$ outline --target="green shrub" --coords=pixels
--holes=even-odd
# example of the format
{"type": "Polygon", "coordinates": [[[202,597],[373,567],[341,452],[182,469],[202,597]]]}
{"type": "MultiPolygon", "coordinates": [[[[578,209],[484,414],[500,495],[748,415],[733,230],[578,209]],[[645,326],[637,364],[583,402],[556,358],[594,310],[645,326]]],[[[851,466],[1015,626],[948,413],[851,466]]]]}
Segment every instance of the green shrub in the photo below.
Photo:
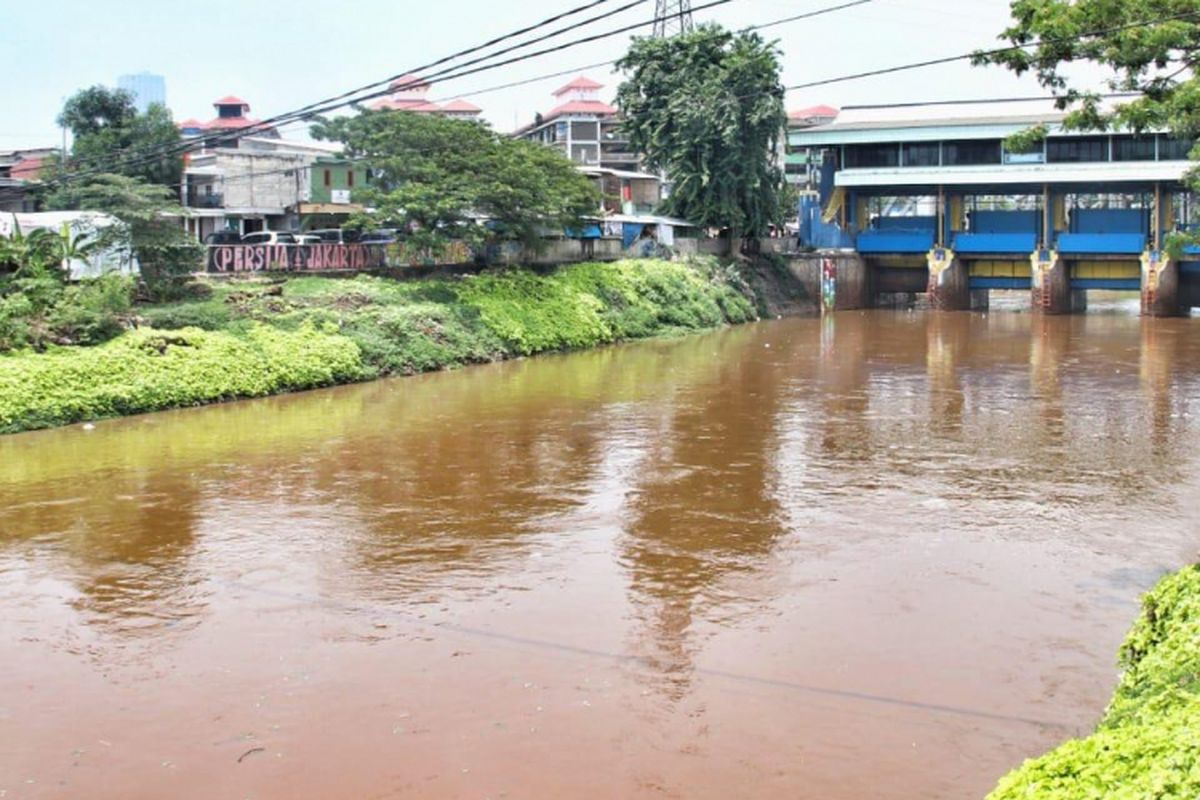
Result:
{"type": "Polygon", "coordinates": [[[61,297],[47,316],[47,324],[55,339],[81,345],[92,345],[101,343],[120,335],[125,328],[125,320],[132,305],[134,286],[132,279],[118,274],[110,274],[98,278],[86,280],[66,288],[61,297]]]}
{"type": "Polygon", "coordinates": [[[228,304],[218,301],[177,303],[155,306],[149,306],[139,310],[149,327],[164,330],[176,330],[184,328],[197,328],[210,331],[222,330],[235,318],[228,304]]]}
{"type": "MultiPolygon", "coordinates": [[[[91,348],[58,347],[42,355],[27,353],[0,358],[0,432],[318,386],[384,374],[408,374],[520,355],[576,348],[754,319],[754,311],[735,275],[712,260],[689,263],[641,260],[602,264],[584,263],[542,274],[522,269],[490,272],[457,280],[434,279],[403,281],[366,276],[349,279],[293,277],[279,291],[260,279],[219,284],[212,299],[138,307],[147,327],[91,348]]],[[[46,299],[36,291],[0,299],[0,351],[64,341],[93,344],[120,334],[122,318],[129,314],[128,282],[106,279],[60,291],[51,301],[52,312],[39,316],[31,298],[46,299]]]]}
{"type": "Polygon", "coordinates": [[[28,298],[18,294],[5,297],[0,296],[0,353],[21,349],[30,345],[32,336],[30,321],[34,309],[28,298]]]}
{"type": "Polygon", "coordinates": [[[25,354],[0,357],[0,432],[11,432],[101,418],[316,387],[359,379],[364,373],[359,348],[347,338],[310,327],[293,333],[258,325],[243,336],[190,329],[169,332],[146,329],[130,332],[107,344],[88,348],[61,348],[42,354],[25,354]]]}
{"type": "Polygon", "coordinates": [[[1143,612],[1120,650],[1124,674],[1097,732],[1088,738],[1070,741],[1042,757],[1029,761],[1003,779],[988,800],[1051,798],[1058,800],[1140,800],[1144,798],[1191,800],[1200,796],[1200,565],[1169,576],[1143,598],[1143,612]]]}
{"type": "Polygon", "coordinates": [[[478,313],[461,306],[444,306],[430,303],[386,307],[374,313],[358,315],[342,330],[361,347],[365,362],[381,374],[410,374],[466,364],[498,360],[508,354],[503,343],[481,320],[478,313]]]}

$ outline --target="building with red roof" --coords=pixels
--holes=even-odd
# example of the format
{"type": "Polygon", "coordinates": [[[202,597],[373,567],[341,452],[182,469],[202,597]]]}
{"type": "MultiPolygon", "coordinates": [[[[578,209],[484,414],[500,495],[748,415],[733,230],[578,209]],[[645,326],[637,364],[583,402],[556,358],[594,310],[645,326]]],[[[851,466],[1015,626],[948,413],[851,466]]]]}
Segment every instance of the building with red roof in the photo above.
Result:
{"type": "Polygon", "coordinates": [[[599,98],[604,85],[584,76],[580,76],[551,93],[558,103],[550,111],[536,115],[534,122],[516,131],[514,136],[554,147],[581,166],[636,172],[640,169],[641,157],[630,149],[628,139],[620,128],[620,121],[617,109],[599,98]]]}
{"type": "Polygon", "coordinates": [[[39,201],[31,191],[31,184],[40,183],[42,170],[51,163],[51,159],[62,152],[57,148],[47,147],[41,148],[14,150],[0,152],[0,212],[24,213],[38,211],[39,201]]]}
{"type": "MultiPolygon", "coordinates": [[[[786,144],[785,136],[784,147],[783,163],[786,179],[791,184],[803,187],[811,187],[819,171],[819,154],[815,154],[808,149],[796,149],[786,144]]],[[[839,109],[826,105],[816,105],[810,107],[794,110],[788,113],[787,127],[788,131],[797,131],[829,124],[835,121],[840,113],[839,109]]]]}
{"type": "Polygon", "coordinates": [[[400,110],[420,114],[431,114],[464,119],[477,119],[482,111],[479,107],[463,100],[456,100],[444,105],[429,101],[428,96],[431,86],[426,80],[417,76],[405,75],[391,82],[388,95],[371,105],[372,110],[400,110]]]}
{"type": "Polygon", "coordinates": [[[788,128],[807,127],[826,124],[834,121],[839,114],[839,109],[826,105],[817,105],[811,107],[795,110],[788,113],[788,128]]]}
{"type": "MultiPolygon", "coordinates": [[[[230,95],[214,101],[213,105],[217,112],[217,116],[205,123],[193,118],[176,124],[184,137],[199,137],[239,130],[251,126],[260,126],[262,121],[248,117],[251,107],[246,101],[238,97],[230,95]]],[[[279,138],[279,133],[274,127],[269,126],[254,129],[249,136],[279,138]]],[[[222,146],[237,147],[237,140],[221,142],[222,146]]]]}

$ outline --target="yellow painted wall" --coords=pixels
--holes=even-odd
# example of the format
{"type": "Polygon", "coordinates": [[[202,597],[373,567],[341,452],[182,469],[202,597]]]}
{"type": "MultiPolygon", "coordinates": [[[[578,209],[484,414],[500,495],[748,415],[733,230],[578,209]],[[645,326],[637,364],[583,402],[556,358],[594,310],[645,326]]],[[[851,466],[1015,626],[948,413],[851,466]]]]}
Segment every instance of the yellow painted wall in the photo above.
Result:
{"type": "Polygon", "coordinates": [[[1141,268],[1139,263],[1135,261],[1081,261],[1071,264],[1071,276],[1080,279],[1108,278],[1113,279],[1137,279],[1141,277],[1141,268]]]}
{"type": "Polygon", "coordinates": [[[1013,277],[1018,278],[1031,276],[1031,265],[1028,260],[1019,261],[982,260],[970,262],[969,275],[975,277],[1013,277]]]}

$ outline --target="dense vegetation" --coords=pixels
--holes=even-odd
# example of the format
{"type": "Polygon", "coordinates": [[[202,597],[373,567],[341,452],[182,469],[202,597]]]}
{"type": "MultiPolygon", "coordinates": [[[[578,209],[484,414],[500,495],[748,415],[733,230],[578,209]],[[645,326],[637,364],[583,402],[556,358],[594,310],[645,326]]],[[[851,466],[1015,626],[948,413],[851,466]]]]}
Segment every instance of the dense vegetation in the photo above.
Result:
{"type": "Polygon", "coordinates": [[[1014,800],[1030,798],[1053,798],[1057,800],[1186,799],[1200,798],[1200,565],[1168,577],[1144,597],[1142,614],[1119,651],[1124,674],[1098,730],[1091,737],[1068,742],[1045,756],[1029,761],[1001,781],[988,800],[1014,800]]]}
{"type": "Polygon", "coordinates": [[[355,194],[369,208],[353,224],[403,229],[410,247],[438,252],[457,240],[477,246],[489,239],[512,238],[535,248],[545,230],[578,229],[584,216],[597,213],[600,197],[591,180],[577,170],[575,164],[557,149],[503,135],[478,122],[430,115],[364,110],[354,116],[320,120],[311,130],[316,138],[341,142],[346,155],[365,165],[371,176],[370,184],[355,194]],[[483,217],[489,221],[486,227],[478,222],[483,217]]]}
{"type": "MultiPolygon", "coordinates": [[[[1193,67],[1200,52],[1200,18],[1195,0],[1010,0],[1012,23],[1000,36],[1013,46],[977,54],[976,64],[999,64],[1018,74],[1031,74],[1056,97],[1060,108],[1070,110],[1062,126],[1069,130],[1168,131],[1179,139],[1193,141],[1200,133],[1200,76],[1193,67]],[[1081,63],[1100,70],[1107,78],[1102,90],[1092,78],[1094,70],[1078,70],[1081,63]],[[1104,89],[1118,97],[1105,98],[1104,89]]],[[[1008,147],[1018,152],[1036,147],[1049,131],[1040,125],[1009,138],[1008,147]]],[[[1200,183],[1200,175],[1194,171],[1185,178],[1194,190],[1200,183]]],[[[1192,158],[1200,155],[1194,148],[1192,158]]]]}
{"type": "Polygon", "coordinates": [[[0,432],[8,432],[393,375],[412,373],[748,321],[755,317],[754,306],[737,272],[706,259],[693,262],[639,261],[576,264],[544,275],[525,270],[508,270],[454,279],[395,280],[367,276],[345,279],[298,277],[285,280],[269,277],[216,285],[211,298],[133,308],[125,319],[138,327],[102,345],[92,347],[44,345],[44,353],[25,348],[0,357],[0,432]]]}
{"type": "Polygon", "coordinates": [[[714,24],[673,38],[638,38],[616,66],[627,75],[616,96],[634,150],[645,154],[647,167],[664,170],[674,183],[670,196],[663,203],[663,211],[709,227],[728,229],[733,238],[764,236],[772,226],[780,225],[788,212],[784,176],[775,156],[785,128],[784,91],[780,81],[780,53],[775,45],[750,32],[732,33],[714,24]]]}

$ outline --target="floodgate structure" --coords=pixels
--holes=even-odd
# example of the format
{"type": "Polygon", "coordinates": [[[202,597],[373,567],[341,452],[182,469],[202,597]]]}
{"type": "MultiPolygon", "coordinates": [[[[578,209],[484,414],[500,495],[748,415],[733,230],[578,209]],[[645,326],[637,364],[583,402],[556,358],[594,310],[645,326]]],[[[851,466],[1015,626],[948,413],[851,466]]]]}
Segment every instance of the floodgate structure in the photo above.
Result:
{"type": "Polygon", "coordinates": [[[1200,303],[1200,248],[1171,246],[1172,234],[1200,227],[1200,208],[1183,183],[1193,143],[1161,133],[1077,132],[1062,130],[1063,115],[1048,98],[846,108],[830,123],[788,132],[788,156],[811,164],[808,190],[801,202],[799,243],[822,260],[822,300],[827,308],[867,308],[888,294],[927,292],[932,306],[950,311],[986,307],[992,289],[1031,291],[1033,308],[1050,314],[1084,310],[1087,290],[1141,291],[1144,315],[1179,316],[1200,303]],[[1046,138],[1031,152],[1011,152],[1005,143],[1008,136],[1042,124],[1046,127],[1046,138]]]}

